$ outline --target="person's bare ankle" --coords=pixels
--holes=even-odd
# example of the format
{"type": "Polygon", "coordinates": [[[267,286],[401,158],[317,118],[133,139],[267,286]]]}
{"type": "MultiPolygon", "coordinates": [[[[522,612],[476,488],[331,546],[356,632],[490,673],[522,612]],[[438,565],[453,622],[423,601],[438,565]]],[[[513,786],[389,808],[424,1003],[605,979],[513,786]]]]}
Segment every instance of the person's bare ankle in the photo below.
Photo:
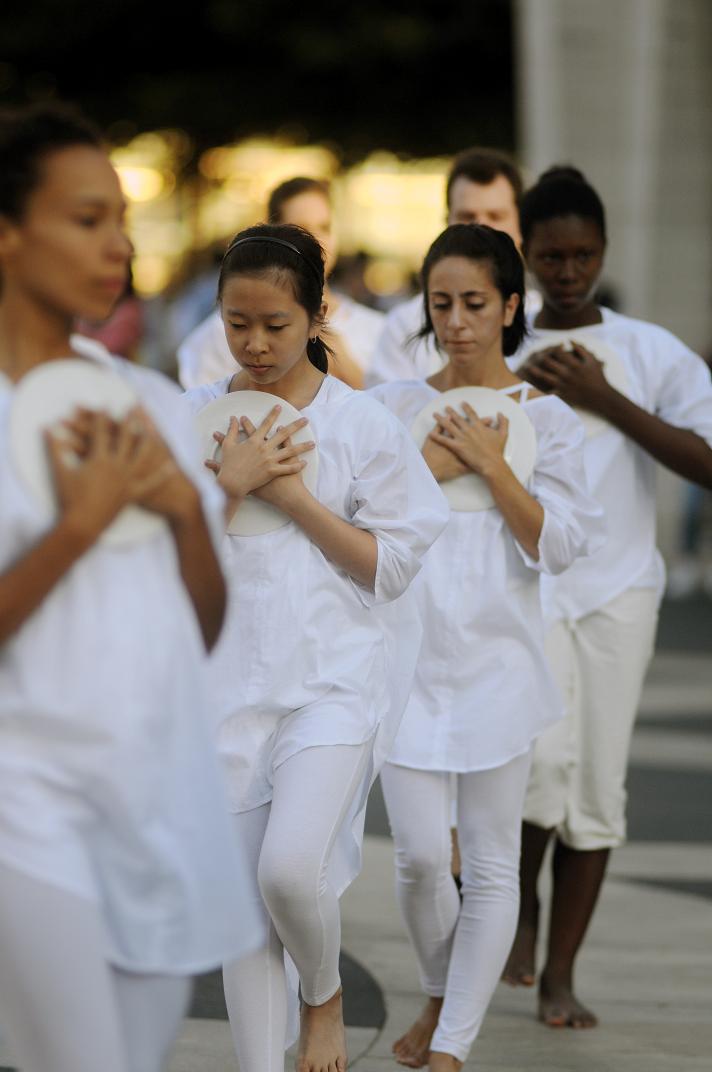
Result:
{"type": "Polygon", "coordinates": [[[536,964],[537,925],[527,920],[520,920],[512,947],[502,974],[502,980],[511,986],[533,986],[536,978],[536,964]]]}
{"type": "Polygon", "coordinates": [[[429,997],[418,1018],[402,1036],[394,1042],[392,1050],[398,1062],[406,1067],[421,1068],[427,1066],[431,1040],[437,1027],[443,1001],[443,997],[429,997]]]}
{"type": "Polygon", "coordinates": [[[541,975],[539,986],[539,1000],[538,1017],[540,1021],[550,1027],[569,1027],[579,1029],[593,1028],[599,1023],[597,1016],[577,999],[573,990],[573,981],[570,973],[557,974],[546,970],[541,975]]]}
{"type": "Polygon", "coordinates": [[[347,1065],[346,1041],[342,1007],[342,992],[341,987],[330,999],[318,1006],[309,1005],[303,1002],[301,1008],[301,1025],[299,1045],[295,1066],[297,1072],[319,1072],[323,1069],[329,1072],[345,1072],[347,1065]]]}

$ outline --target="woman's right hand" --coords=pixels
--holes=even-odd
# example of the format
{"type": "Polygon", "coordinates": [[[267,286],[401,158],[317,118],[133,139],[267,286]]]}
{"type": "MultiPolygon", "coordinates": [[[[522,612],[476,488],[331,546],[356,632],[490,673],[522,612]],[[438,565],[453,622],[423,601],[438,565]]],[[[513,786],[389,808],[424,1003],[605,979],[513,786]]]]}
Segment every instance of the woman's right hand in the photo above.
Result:
{"type": "Polygon", "coordinates": [[[291,443],[291,437],[308,423],[306,418],[301,418],[276,431],[273,435],[269,434],[279,415],[280,407],[275,405],[257,429],[246,416],[238,421],[235,417],[231,417],[227,433],[214,432],[215,441],[222,447],[221,461],[209,460],[204,464],[217,475],[218,484],[222,487],[229,499],[238,501],[276,478],[301,472],[307,463],[299,456],[313,449],[315,445],[313,441],[295,444],[291,443]],[[246,439],[240,440],[240,429],[246,434],[246,439]]]}
{"type": "Polygon", "coordinates": [[[422,455],[437,482],[441,484],[471,472],[469,468],[447,447],[437,443],[428,436],[422,448],[422,455]]]}
{"type": "Polygon", "coordinates": [[[90,540],[97,539],[132,499],[132,483],[134,479],[131,462],[135,447],[135,435],[128,422],[117,422],[106,413],[83,411],[85,431],[80,445],[72,435],[60,435],[49,429],[45,433],[48,456],[60,512],[63,518],[71,520],[90,540]]]}

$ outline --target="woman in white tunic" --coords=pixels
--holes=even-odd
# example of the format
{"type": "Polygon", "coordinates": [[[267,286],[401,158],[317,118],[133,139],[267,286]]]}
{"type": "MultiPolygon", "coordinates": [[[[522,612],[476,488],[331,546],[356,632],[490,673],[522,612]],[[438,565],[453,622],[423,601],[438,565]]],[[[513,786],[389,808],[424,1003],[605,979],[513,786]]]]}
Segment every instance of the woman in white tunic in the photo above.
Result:
{"type": "Polygon", "coordinates": [[[567,719],[537,741],[524,814],[521,919],[504,978],[513,985],[534,985],[539,908],[537,880],[547,843],[554,838],[552,905],[545,964],[539,979],[539,1018],[551,1026],[592,1027],[597,1017],[574,996],[574,964],[600,891],[611,849],[624,841],[627,756],[644,676],[652,651],[665,570],[655,544],[655,462],[659,462],[688,479],[712,487],[712,386],[705,362],[665,329],[598,307],[594,296],[602,269],[606,242],[605,214],[599,196],[574,168],[553,168],[525,195],[521,209],[525,256],[543,296],[544,306],[533,322],[534,334],[515,361],[530,381],[583,410],[590,431],[583,451],[590,488],[607,513],[608,537],[604,548],[543,586],[548,656],[567,705],[567,719]]]}
{"type": "Polygon", "coordinates": [[[74,317],[105,318],[125,284],[131,248],[123,229],[124,204],[119,183],[94,130],[62,109],[40,109],[0,119],[0,610],[0,1005],[3,1033],[24,1072],[159,1072],[178,1028],[189,994],[189,976],[246,950],[232,904],[240,880],[207,710],[204,649],[214,644],[224,611],[225,588],[208,524],[216,537],[222,505],[203,470],[177,390],[168,382],[90,347],[86,354],[69,339],[74,317]],[[65,357],[80,358],[133,386],[145,405],[120,423],[89,409],[76,419],[73,434],[84,461],[68,462],[66,440],[46,433],[58,501],[55,521],[21,479],[10,433],[14,405],[26,379],[65,357]],[[117,547],[102,541],[102,535],[126,504],[138,504],[164,519],[153,536],[117,547]]]}
{"type": "Polygon", "coordinates": [[[524,333],[522,261],[510,237],[483,225],[452,225],[436,240],[426,257],[423,270],[427,333],[434,333],[448,360],[444,368],[425,381],[404,381],[378,387],[371,391],[409,427],[418,413],[441,392],[464,386],[489,387],[519,402],[536,431],[536,456],[531,477],[523,487],[503,458],[508,422],[480,420],[469,405],[460,414],[443,404],[422,453],[440,483],[469,472],[478,474],[492,493],[492,508],[453,513],[446,531],[427,554],[423,573],[416,584],[425,634],[413,689],[396,742],[381,776],[395,842],[398,898],[420,965],[422,986],[429,999],[420,1018],[393,1047],[400,1064],[445,1072],[460,1069],[479,1030],[510,945],[517,919],[519,834],[533,738],[561,715],[561,704],[542,651],[539,573],[558,573],[589,548],[600,526],[600,510],[586,495],[581,453],[583,430],[577,417],[559,400],[541,396],[509,371],[503,356],[516,350],[524,333]],[[450,872],[450,773],[457,775],[457,822],[462,863],[462,906],[450,872]]]}
{"type": "Polygon", "coordinates": [[[419,570],[421,557],[446,524],[447,504],[406,431],[379,404],[327,375],[327,353],[320,335],[325,320],[323,251],[312,236],[298,227],[266,225],[240,233],[227,251],[219,282],[219,301],[227,339],[238,370],[221,382],[187,393],[194,412],[228,392],[267,391],[301,409],[318,446],[319,472],[316,498],[306,488],[301,475],[305,445],[291,446],[292,425],[269,437],[279,415],[274,410],[258,430],[246,418],[240,421],[249,438],[240,443],[235,419],[222,442],[222,462],[210,462],[233,507],[250,493],[280,508],[290,523],[260,536],[227,535],[226,565],[234,581],[234,606],[213,662],[219,715],[225,719],[219,736],[232,810],[253,854],[255,904],[262,910],[270,934],[260,951],[225,970],[225,990],[241,1072],[282,1072],[287,1028],[286,950],[297,968],[303,1005],[298,1067],[301,1072],[343,1071],[346,1059],[338,965],[340,934],[338,897],[360,868],[360,827],[367,791],[401,708],[394,702],[391,676],[400,673],[384,636],[378,604],[398,599],[419,570]]]}
{"type": "MultiPolygon", "coordinates": [[[[385,315],[329,288],[327,283],[325,293],[329,314],[328,341],[332,354],[330,364],[333,374],[354,388],[361,388],[377,356],[379,339],[385,315]]],[[[327,278],[337,259],[338,252],[329,187],[327,183],[312,178],[296,176],[280,184],[270,194],[266,216],[271,223],[295,225],[308,230],[323,247],[326,259],[325,269],[327,278]]],[[[188,389],[211,382],[228,374],[232,370],[233,362],[218,309],[194,329],[179,346],[177,352],[180,382],[188,389]]]]}

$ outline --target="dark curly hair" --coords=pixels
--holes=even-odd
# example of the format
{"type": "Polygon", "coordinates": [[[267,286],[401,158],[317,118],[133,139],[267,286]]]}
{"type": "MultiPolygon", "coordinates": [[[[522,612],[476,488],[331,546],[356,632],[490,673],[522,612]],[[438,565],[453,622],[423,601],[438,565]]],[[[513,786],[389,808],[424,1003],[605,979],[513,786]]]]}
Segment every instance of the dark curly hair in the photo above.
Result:
{"type": "Polygon", "coordinates": [[[63,104],[44,104],[25,108],[0,112],[0,213],[16,221],[22,217],[29,197],[40,182],[43,160],[52,152],[80,145],[102,149],[103,143],[99,131],[74,108],[63,104]]]}
{"type": "Polygon", "coordinates": [[[599,228],[604,242],[606,238],[606,226],[605,211],[600,197],[578,169],[568,165],[558,165],[550,168],[541,175],[536,184],[525,193],[521,201],[520,221],[524,247],[529,242],[534,225],[554,218],[573,215],[593,220],[599,228]]]}

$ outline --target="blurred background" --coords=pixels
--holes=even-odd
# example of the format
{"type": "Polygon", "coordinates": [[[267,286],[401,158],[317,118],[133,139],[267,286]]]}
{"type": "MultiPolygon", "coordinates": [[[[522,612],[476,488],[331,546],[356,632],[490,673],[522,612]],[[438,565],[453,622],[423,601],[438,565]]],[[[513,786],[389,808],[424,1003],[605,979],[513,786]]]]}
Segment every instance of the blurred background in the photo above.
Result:
{"type": "MultiPolygon", "coordinates": [[[[137,0],[36,0],[29,6],[0,6],[0,103],[60,98],[78,103],[105,131],[131,207],[130,228],[136,251],[133,280],[139,307],[131,356],[172,374],[177,344],[212,309],[217,262],[231,234],[263,217],[268,190],[297,173],[331,180],[341,256],[333,281],[358,300],[384,310],[413,291],[422,254],[444,224],[444,175],[455,152],[478,143],[511,151],[530,180],[555,161],[578,166],[601,194],[608,211],[610,243],[605,284],[620,311],[664,324],[703,356],[712,352],[712,4],[707,0],[458,0],[314,0],[303,6],[280,0],[204,0],[199,6],[137,0]]],[[[688,595],[706,583],[712,595],[712,495],[700,494],[693,503],[676,477],[661,473],[660,533],[663,550],[673,564],[684,559],[692,530],[695,556],[711,563],[690,584],[679,570],[679,594],[688,595]]]]}

